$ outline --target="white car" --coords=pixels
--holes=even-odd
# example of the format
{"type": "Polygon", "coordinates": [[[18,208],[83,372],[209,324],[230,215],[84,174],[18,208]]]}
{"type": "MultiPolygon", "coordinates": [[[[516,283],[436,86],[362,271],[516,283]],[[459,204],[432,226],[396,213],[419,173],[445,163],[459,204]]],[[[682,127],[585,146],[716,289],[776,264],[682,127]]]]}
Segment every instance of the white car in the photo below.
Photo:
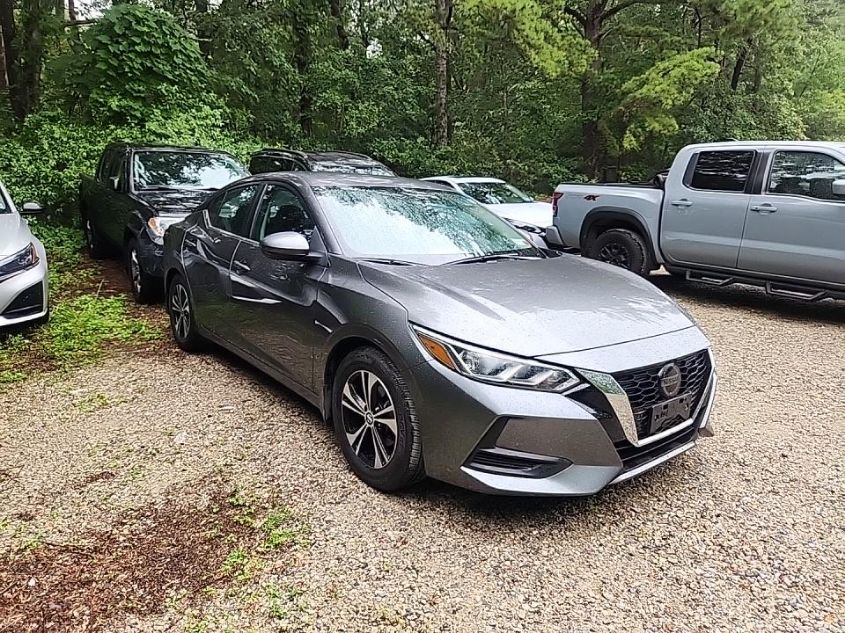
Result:
{"type": "Polygon", "coordinates": [[[553,209],[550,203],[537,201],[515,187],[500,179],[495,178],[473,177],[438,176],[421,179],[442,184],[471,197],[494,213],[507,220],[514,226],[529,234],[532,240],[539,239],[542,243],[542,247],[546,247],[544,239],[545,229],[553,224],[553,209]]]}
{"type": "MultiPolygon", "coordinates": [[[[47,260],[44,246],[31,232],[27,222],[18,211],[4,186],[0,182],[0,328],[31,322],[44,322],[48,315],[48,295],[47,260]]],[[[33,201],[22,204],[22,214],[35,214],[42,211],[41,206],[33,201]]]]}

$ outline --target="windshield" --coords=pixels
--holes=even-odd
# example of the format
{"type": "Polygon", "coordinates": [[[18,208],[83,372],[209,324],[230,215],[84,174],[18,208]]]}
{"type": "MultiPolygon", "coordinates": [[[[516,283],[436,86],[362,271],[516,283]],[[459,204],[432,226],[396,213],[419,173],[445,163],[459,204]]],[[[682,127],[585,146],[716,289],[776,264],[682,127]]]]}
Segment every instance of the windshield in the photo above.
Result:
{"type": "Polygon", "coordinates": [[[503,182],[463,182],[458,184],[465,193],[483,204],[488,204],[492,205],[499,204],[528,203],[535,200],[511,185],[503,182]]]}
{"type": "Polygon", "coordinates": [[[141,151],[134,154],[134,185],[136,190],[155,189],[218,189],[237,179],[248,175],[247,171],[233,158],[228,155],[198,152],[154,151],[141,151]]]}
{"type": "Polygon", "coordinates": [[[376,175],[385,176],[395,176],[395,173],[385,166],[377,162],[326,161],[315,161],[312,165],[313,171],[376,175]]]}
{"type": "Polygon", "coordinates": [[[454,192],[427,189],[380,187],[317,187],[314,191],[345,254],[352,257],[365,258],[396,259],[414,263],[441,264],[471,257],[504,254],[535,257],[541,255],[522,235],[505,222],[464,195],[454,192]]]}

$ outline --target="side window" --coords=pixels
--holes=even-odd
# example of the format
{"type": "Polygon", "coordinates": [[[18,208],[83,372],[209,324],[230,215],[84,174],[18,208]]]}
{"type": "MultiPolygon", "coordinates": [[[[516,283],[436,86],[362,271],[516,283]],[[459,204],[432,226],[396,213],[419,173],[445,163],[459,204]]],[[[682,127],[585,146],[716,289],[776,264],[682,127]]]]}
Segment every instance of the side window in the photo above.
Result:
{"type": "Polygon", "coordinates": [[[711,151],[700,153],[688,185],[695,189],[714,191],[737,192],[744,192],[749,176],[755,153],[751,151],[711,151]]]}
{"type": "Polygon", "coordinates": [[[253,232],[253,238],[259,241],[268,235],[276,233],[292,231],[303,234],[310,240],[315,226],[313,221],[306,211],[300,198],[287,188],[278,185],[267,187],[260,203],[257,219],[253,232]]]}
{"type": "Polygon", "coordinates": [[[224,194],[217,205],[209,209],[208,217],[212,226],[236,235],[247,236],[249,229],[249,221],[252,204],[259,190],[258,184],[231,190],[224,194]]]}
{"type": "Polygon", "coordinates": [[[122,191],[124,190],[125,180],[125,173],[126,161],[125,154],[121,153],[115,153],[112,157],[112,159],[108,166],[108,170],[105,183],[107,187],[111,188],[111,178],[118,178],[119,182],[117,190],[122,191]]]}
{"type": "Polygon", "coordinates": [[[845,196],[835,194],[833,190],[833,181],[845,179],[845,164],[825,154],[797,151],[780,151],[775,154],[767,190],[769,193],[805,196],[822,200],[845,202],[845,196]]]}

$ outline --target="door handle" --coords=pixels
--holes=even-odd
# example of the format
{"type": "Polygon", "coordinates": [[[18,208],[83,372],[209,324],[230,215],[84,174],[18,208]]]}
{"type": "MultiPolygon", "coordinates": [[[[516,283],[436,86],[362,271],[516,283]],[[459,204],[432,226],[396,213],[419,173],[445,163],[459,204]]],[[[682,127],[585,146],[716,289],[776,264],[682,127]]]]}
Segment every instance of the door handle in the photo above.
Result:
{"type": "Polygon", "coordinates": [[[769,214],[777,212],[777,207],[769,203],[765,203],[760,205],[754,205],[750,207],[751,211],[762,214],[769,214]]]}
{"type": "Polygon", "coordinates": [[[676,200],[671,202],[671,205],[677,207],[683,207],[681,208],[689,207],[693,205],[693,202],[687,199],[679,199],[681,200],[676,200]]]}

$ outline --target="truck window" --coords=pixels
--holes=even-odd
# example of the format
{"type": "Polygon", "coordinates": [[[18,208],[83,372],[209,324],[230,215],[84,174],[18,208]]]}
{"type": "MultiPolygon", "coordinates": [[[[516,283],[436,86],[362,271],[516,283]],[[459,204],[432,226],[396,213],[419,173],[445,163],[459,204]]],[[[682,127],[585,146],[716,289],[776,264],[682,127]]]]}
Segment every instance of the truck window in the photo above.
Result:
{"type": "Polygon", "coordinates": [[[699,153],[693,172],[687,185],[695,189],[715,191],[736,192],[744,192],[747,183],[755,153],[751,151],[709,151],[699,153]]]}
{"type": "Polygon", "coordinates": [[[775,154],[773,162],[767,190],[771,194],[800,195],[822,200],[845,202],[845,197],[833,194],[833,181],[845,178],[845,164],[828,155],[815,152],[797,151],[780,151],[775,154]]]}

